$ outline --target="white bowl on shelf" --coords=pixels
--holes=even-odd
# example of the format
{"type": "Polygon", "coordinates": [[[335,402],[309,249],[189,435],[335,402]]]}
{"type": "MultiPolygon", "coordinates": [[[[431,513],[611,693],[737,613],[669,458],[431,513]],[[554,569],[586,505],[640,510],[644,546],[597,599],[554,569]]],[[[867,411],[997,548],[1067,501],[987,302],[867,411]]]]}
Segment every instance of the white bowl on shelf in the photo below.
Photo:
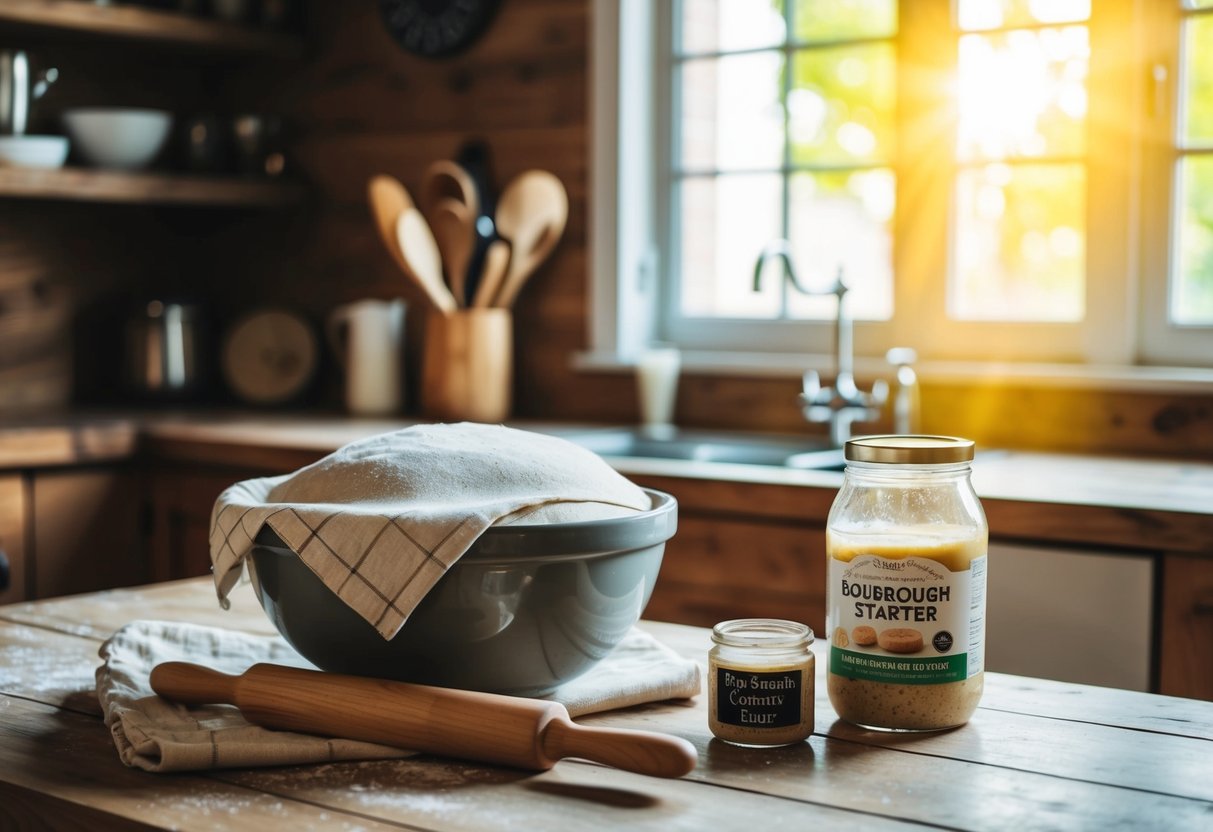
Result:
{"type": "Polygon", "coordinates": [[[88,107],[65,110],[62,116],[64,124],[75,146],[87,162],[98,167],[125,170],[138,170],[146,167],[155,159],[167,140],[172,122],[171,113],[162,110],[126,108],[88,107]]]}
{"type": "Polygon", "coordinates": [[[21,135],[19,136],[0,136],[0,166],[12,166],[34,168],[59,168],[63,166],[69,150],[69,141],[67,137],[47,135],[21,135]]]}

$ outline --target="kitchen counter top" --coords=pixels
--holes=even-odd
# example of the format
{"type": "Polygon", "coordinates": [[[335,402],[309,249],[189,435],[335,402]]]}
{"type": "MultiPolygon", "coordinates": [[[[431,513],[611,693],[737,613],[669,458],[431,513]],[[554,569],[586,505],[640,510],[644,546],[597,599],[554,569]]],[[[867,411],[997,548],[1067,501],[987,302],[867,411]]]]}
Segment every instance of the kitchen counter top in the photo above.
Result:
{"type": "MultiPolygon", "coordinates": [[[[1138,546],[1213,555],[1213,462],[1140,458],[1121,458],[998,450],[980,453],[974,467],[974,484],[990,515],[992,533],[1001,527],[1044,530],[1043,538],[1084,543],[1138,546]]],[[[287,472],[310,462],[352,440],[413,424],[409,421],[358,419],[336,416],[161,411],[152,414],[75,416],[39,426],[0,425],[0,468],[102,461],[130,456],[137,446],[161,461],[287,472]]],[[[695,480],[727,483],[734,486],[787,487],[835,492],[843,476],[837,472],[682,460],[616,457],[609,460],[618,470],[638,480],[695,480]]],[[[586,429],[585,425],[516,421],[515,426],[558,433],[586,429]]],[[[822,505],[818,500],[804,512],[822,505]]]]}
{"type": "MultiPolygon", "coordinates": [[[[1207,767],[1213,756],[1213,703],[987,673],[986,694],[972,722],[957,730],[921,735],[888,734],[857,729],[837,721],[824,693],[823,645],[818,642],[816,732],[806,744],[775,750],[741,749],[710,738],[705,699],[641,706],[578,720],[586,723],[664,731],[688,739],[698,751],[698,768],[679,780],[657,780],[571,759],[542,774],[423,756],[400,760],[160,775],[123,767],[101,719],[92,684],[100,641],[133,618],[164,618],[267,634],[272,628],[245,585],[237,590],[231,611],[220,610],[208,578],[0,607],[0,828],[346,829],[481,830],[487,829],[924,828],[1201,828],[1213,814],[1213,786],[1207,767]]],[[[710,634],[704,629],[646,622],[646,629],[684,655],[705,663],[710,634]]]]}
{"type": "Polygon", "coordinates": [[[0,469],[83,464],[127,459],[136,452],[141,421],[128,417],[65,416],[36,422],[16,420],[0,421],[0,469]]]}

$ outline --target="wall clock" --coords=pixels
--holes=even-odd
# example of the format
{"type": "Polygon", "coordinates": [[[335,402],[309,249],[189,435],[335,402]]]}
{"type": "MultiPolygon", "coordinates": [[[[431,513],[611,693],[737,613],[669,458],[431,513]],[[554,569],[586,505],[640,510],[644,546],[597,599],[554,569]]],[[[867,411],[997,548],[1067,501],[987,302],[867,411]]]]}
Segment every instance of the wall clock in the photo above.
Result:
{"type": "Polygon", "coordinates": [[[465,48],[485,31],[501,0],[380,0],[380,8],[385,26],[400,46],[409,52],[429,58],[437,58],[453,54],[465,48]]]}

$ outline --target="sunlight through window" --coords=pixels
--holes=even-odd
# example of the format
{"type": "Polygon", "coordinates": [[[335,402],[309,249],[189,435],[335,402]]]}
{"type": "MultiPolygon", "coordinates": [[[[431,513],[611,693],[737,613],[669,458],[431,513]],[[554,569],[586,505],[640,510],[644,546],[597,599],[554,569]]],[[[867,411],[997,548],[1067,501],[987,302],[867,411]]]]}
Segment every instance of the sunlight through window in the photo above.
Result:
{"type": "Polygon", "coordinates": [[[1081,322],[1085,311],[1087,84],[1090,50],[1087,26],[1041,27],[994,30],[1011,22],[1023,25],[1077,20],[1089,15],[1089,2],[1024,2],[1020,0],[961,0],[956,9],[959,26],[984,32],[960,34],[957,73],[957,156],[960,163],[954,196],[953,260],[948,295],[949,314],[957,319],[1056,322],[1081,322]]]}

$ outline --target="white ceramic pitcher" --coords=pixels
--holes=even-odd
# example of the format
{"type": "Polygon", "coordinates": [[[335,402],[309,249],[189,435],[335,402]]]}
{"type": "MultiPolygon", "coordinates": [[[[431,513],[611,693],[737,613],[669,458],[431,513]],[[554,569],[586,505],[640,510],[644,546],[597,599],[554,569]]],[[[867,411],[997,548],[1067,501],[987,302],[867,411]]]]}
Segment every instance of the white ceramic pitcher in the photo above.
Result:
{"type": "Polygon", "coordinates": [[[351,414],[373,416],[389,415],[399,412],[402,406],[404,331],[406,304],[398,299],[389,301],[366,299],[335,308],[329,316],[327,329],[330,341],[344,369],[345,375],[345,406],[351,414]]]}

